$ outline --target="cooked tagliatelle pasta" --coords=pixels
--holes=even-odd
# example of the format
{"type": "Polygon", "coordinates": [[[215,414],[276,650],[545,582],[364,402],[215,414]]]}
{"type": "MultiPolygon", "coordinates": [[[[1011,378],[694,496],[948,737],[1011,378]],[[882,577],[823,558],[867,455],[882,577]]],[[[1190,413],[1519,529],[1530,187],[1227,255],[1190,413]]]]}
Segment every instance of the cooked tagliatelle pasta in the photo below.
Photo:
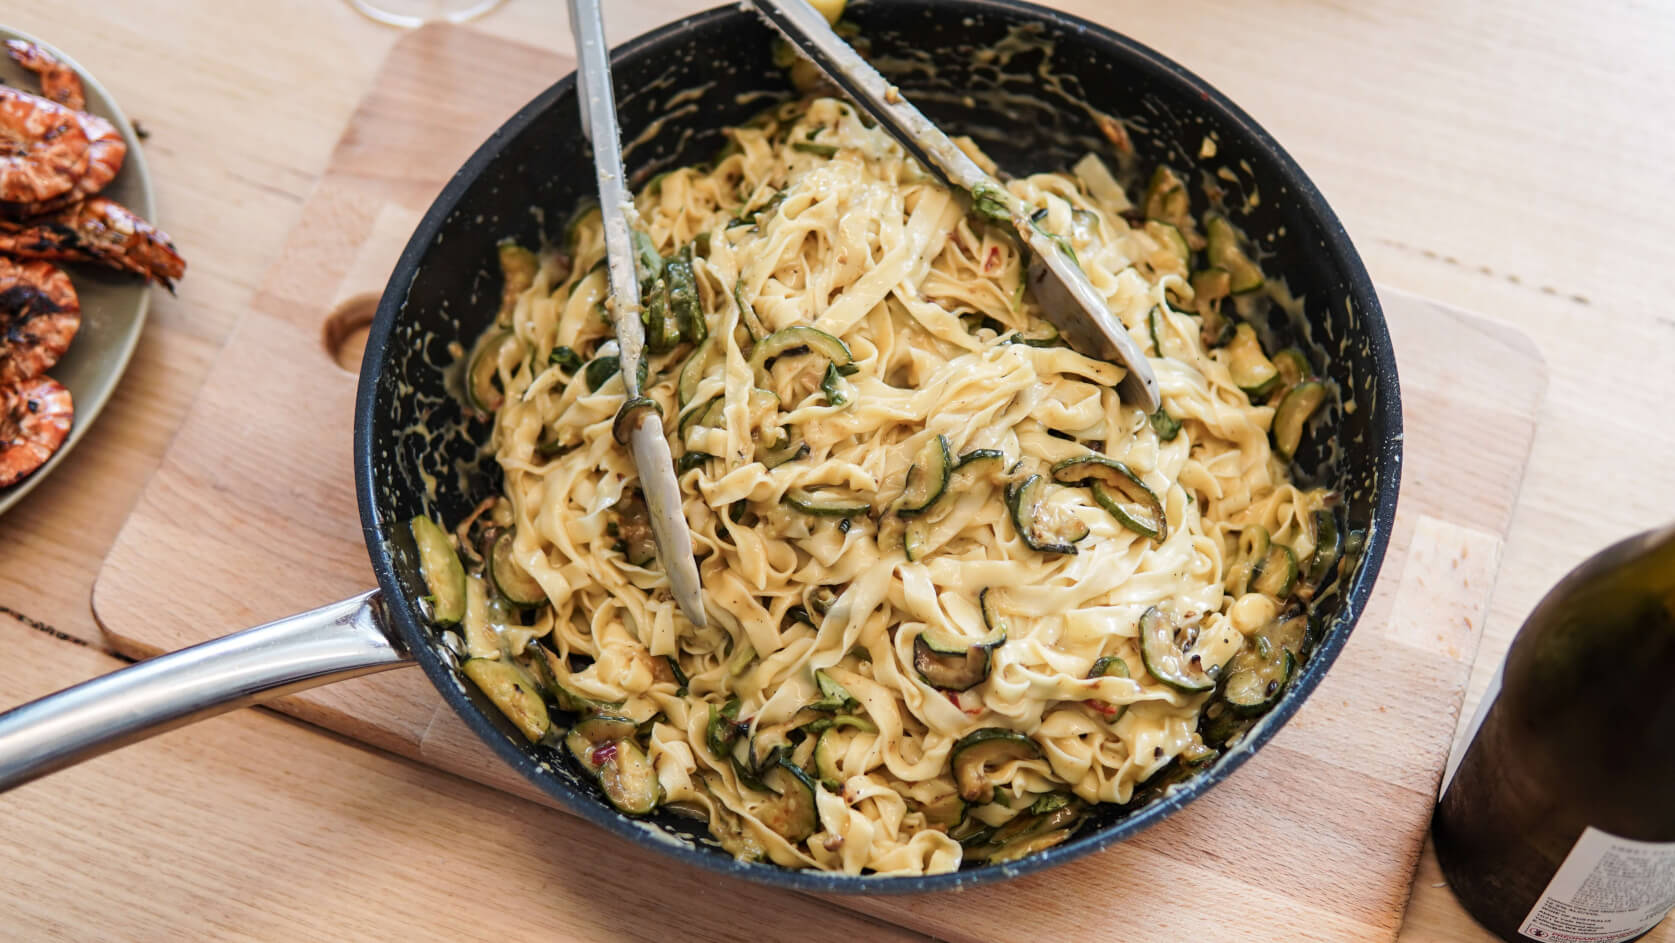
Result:
{"type": "Polygon", "coordinates": [[[531,740],[562,748],[624,812],[689,811],[735,856],[851,873],[920,874],[1015,858],[1069,838],[1095,803],[1133,803],[1142,784],[1201,766],[1280,696],[1310,644],[1306,602],[1331,572],[1339,543],[1329,495],[1289,484],[1287,461],[1326,391],[1294,349],[1268,357],[1247,322],[1263,281],[1235,229],[1212,212],[1194,219],[1181,179],[1161,169],[1136,207],[1097,159],[1007,183],[1085,272],[1152,361],[1165,409],[1151,417],[1118,400],[1122,369],[1061,345],[1024,286],[1025,264],[1014,241],[838,100],[793,101],[738,129],[714,164],[672,171],[651,182],[635,199],[650,364],[644,386],[664,417],[699,563],[709,627],[700,630],[680,616],[657,562],[631,456],[611,435],[624,395],[610,334],[599,210],[577,215],[562,246],[533,253],[506,245],[504,310],[474,350],[464,382],[474,405],[493,416],[492,452],[504,474],[504,494],[456,530],[469,575],[444,532],[423,518],[414,523],[438,623],[457,623],[464,671],[531,740]]]}

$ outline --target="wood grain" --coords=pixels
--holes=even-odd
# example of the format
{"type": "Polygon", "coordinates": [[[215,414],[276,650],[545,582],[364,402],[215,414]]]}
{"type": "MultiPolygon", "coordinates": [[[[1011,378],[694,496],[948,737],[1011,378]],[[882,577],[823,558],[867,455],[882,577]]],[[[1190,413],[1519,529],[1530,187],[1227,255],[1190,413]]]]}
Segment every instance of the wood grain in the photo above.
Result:
{"type": "MultiPolygon", "coordinates": [[[[1149,939],[1210,926],[1221,915],[1187,914],[1154,927],[1111,902],[1166,884],[1195,899],[1256,898],[1287,906],[1257,907],[1240,925],[1253,939],[1279,934],[1302,911],[1314,940],[1390,940],[1396,931],[1488,597],[1544,380],[1541,359],[1518,333],[1398,293],[1387,302],[1400,358],[1409,432],[1404,500],[1385,579],[1359,634],[1314,702],[1241,774],[1181,816],[1114,850],[990,894],[909,902],[837,900],[949,939],[980,939],[1044,886],[1083,888],[1076,901],[1018,931],[1066,934],[1097,924],[1100,938],[1149,939]],[[1450,470],[1451,446],[1478,423],[1503,429],[1464,477],[1450,470]],[[1455,627],[1443,638],[1410,629],[1426,618],[1455,627]],[[1250,836],[1238,850],[1224,847],[1229,826],[1250,836]],[[1395,750],[1367,731],[1386,732],[1400,744],[1395,750]]],[[[370,582],[353,502],[349,425],[355,381],[321,348],[322,322],[334,303],[379,289],[417,213],[460,158],[448,144],[481,139],[499,117],[458,86],[456,62],[488,63],[510,75],[549,74],[560,67],[547,53],[458,30],[432,28],[398,45],[351,121],[297,228],[248,315],[217,360],[196,405],[114,547],[95,589],[95,609],[117,650],[139,657],[355,592],[370,582]],[[286,391],[307,388],[317,408],[292,409],[286,391]],[[153,563],[166,548],[184,568],[160,572],[153,563]],[[423,119],[412,119],[414,101],[429,103],[423,119]],[[207,576],[213,592],[186,592],[207,576]]],[[[363,679],[286,699],[281,709],[349,736],[542,801],[544,797],[501,767],[412,671],[363,679]]]]}
{"type": "MultiPolygon", "coordinates": [[[[1668,469],[1675,466],[1675,429],[1663,414],[1675,391],[1667,360],[1675,346],[1675,320],[1666,309],[1675,273],[1666,263],[1665,207],[1674,201],[1675,123],[1657,120],[1675,101],[1675,7],[1632,0],[1432,3],[1179,0],[1168,4],[1111,4],[1105,0],[1047,0],[1146,42],[1210,80],[1272,130],[1327,193],[1379,283],[1426,294],[1516,325],[1534,339],[1549,365],[1552,386],[1516,510],[1468,698],[1468,711],[1528,609],[1552,582],[1595,549],[1668,517],[1668,469]],[[1594,506],[1574,501],[1576,482],[1609,476],[1614,499],[1594,506]]],[[[101,562],[223,345],[294,227],[350,113],[401,32],[373,24],[334,0],[297,5],[238,0],[59,0],[6,6],[7,23],[48,38],[88,65],[152,133],[146,149],[159,188],[160,217],[193,262],[177,298],[160,295],[127,377],[98,425],[54,477],[0,521],[0,607],[82,638],[99,638],[87,601],[101,562]]],[[[1402,940],[1489,940],[1452,900],[1429,862],[1417,881],[1402,940]]],[[[565,48],[570,43],[561,4],[508,2],[472,26],[499,36],[565,48]]],[[[607,27],[615,43],[714,0],[612,0],[607,27]]],[[[35,865],[88,901],[105,892],[75,861],[56,866],[35,865]]],[[[159,887],[200,877],[185,867],[124,875],[129,887],[159,887]]],[[[80,815],[114,799],[77,794],[61,814],[80,815]]],[[[157,827],[138,855],[170,848],[180,837],[157,827]]],[[[118,935],[77,927],[73,905],[60,922],[77,938],[118,935]]],[[[273,829],[306,827],[308,816],[268,814],[273,829]]],[[[1478,427],[1469,447],[1495,443],[1494,427],[1478,427]]],[[[392,935],[363,923],[337,937],[392,935]]],[[[1647,940],[1675,941],[1675,926],[1664,926],[1647,940]]]]}
{"type": "MultiPolygon", "coordinates": [[[[672,863],[573,818],[419,765],[330,737],[267,712],[243,711],[165,735],[8,793],[0,801],[5,824],[0,857],[7,892],[0,896],[0,935],[10,940],[520,940],[736,940],[746,913],[750,934],[765,939],[908,941],[918,935],[825,904],[672,863]]],[[[9,657],[0,661],[0,709],[121,666],[110,656],[4,619],[0,633],[9,657]]]]}

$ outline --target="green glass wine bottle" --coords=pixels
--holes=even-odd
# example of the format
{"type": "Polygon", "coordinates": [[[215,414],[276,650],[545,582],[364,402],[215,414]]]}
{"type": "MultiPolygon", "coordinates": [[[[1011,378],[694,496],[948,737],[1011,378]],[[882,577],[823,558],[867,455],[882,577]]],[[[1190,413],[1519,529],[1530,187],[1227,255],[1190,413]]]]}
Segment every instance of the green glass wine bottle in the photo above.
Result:
{"type": "Polygon", "coordinates": [[[1437,853],[1452,892],[1478,921],[1506,941],[1552,943],[1617,943],[1645,936],[1675,905],[1675,526],[1620,542],[1587,561],[1555,586],[1530,615],[1509,650],[1496,693],[1443,793],[1431,826],[1437,853]]]}

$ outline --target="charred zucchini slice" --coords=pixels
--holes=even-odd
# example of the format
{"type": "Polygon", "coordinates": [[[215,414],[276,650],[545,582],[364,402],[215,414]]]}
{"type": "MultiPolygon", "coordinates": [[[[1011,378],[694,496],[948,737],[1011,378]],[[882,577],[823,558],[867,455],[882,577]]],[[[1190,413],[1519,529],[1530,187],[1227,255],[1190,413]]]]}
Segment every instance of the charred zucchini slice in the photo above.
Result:
{"type": "Polygon", "coordinates": [[[791,843],[798,843],[811,836],[819,825],[815,799],[817,786],[807,773],[793,763],[781,752],[760,776],[761,784],[777,796],[757,810],[757,814],[764,824],[791,843]]]}
{"type": "Polygon", "coordinates": [[[630,718],[599,713],[576,724],[565,738],[566,747],[581,766],[596,777],[608,800],[619,810],[629,814],[642,815],[652,812],[662,799],[663,792],[653,766],[633,738],[637,726],[630,718]]]}
{"type": "Polygon", "coordinates": [[[1228,671],[1222,683],[1221,697],[1236,715],[1246,717],[1262,715],[1279,702],[1296,669],[1296,660],[1291,650],[1283,647],[1260,645],[1240,652],[1228,666],[1228,671]],[[1263,647],[1270,649],[1266,655],[1260,653],[1263,647]]]}
{"type": "Polygon", "coordinates": [[[1149,421],[1156,434],[1161,442],[1171,442],[1178,436],[1183,424],[1168,413],[1161,407],[1149,417],[1149,421]]]}
{"type": "Polygon", "coordinates": [[[1161,683],[1182,693],[1195,694],[1212,690],[1216,684],[1201,664],[1198,655],[1184,650],[1181,641],[1181,629],[1172,618],[1155,606],[1148,609],[1139,620],[1140,651],[1146,671],[1161,683]]]}
{"type": "Polygon", "coordinates": [[[1088,536],[1090,531],[1086,523],[1067,513],[1056,513],[1045,504],[1046,478],[1033,474],[1008,489],[1007,502],[1016,529],[1027,546],[1042,553],[1073,554],[1077,552],[1075,544],[1088,536]]]}
{"type": "Polygon", "coordinates": [[[1003,628],[986,639],[975,643],[953,642],[938,638],[927,632],[918,633],[913,642],[915,670],[928,685],[947,691],[964,691],[986,680],[991,670],[991,651],[1005,643],[1005,632],[1003,628]]]}
{"type": "Polygon", "coordinates": [[[1206,236],[1208,241],[1207,254],[1209,265],[1227,271],[1230,277],[1230,290],[1236,295],[1263,288],[1264,278],[1261,269],[1246,253],[1242,247],[1239,233],[1229,220],[1217,214],[1207,214],[1205,218],[1206,236]]]}
{"type": "Polygon", "coordinates": [[[661,803],[664,793],[654,767],[645,753],[633,739],[622,738],[594,748],[592,754],[598,761],[598,781],[609,802],[621,812],[631,815],[648,815],[661,803]]]}
{"type": "Polygon", "coordinates": [[[427,598],[433,622],[442,626],[457,624],[464,617],[466,597],[466,579],[463,567],[444,529],[429,517],[420,515],[410,520],[410,529],[417,549],[420,572],[429,591],[427,598]]]}
{"type": "Polygon", "coordinates": [[[489,574],[494,585],[501,596],[513,605],[522,608],[533,608],[547,603],[547,597],[542,587],[513,557],[513,533],[507,530],[494,539],[487,556],[489,574]]]}
{"type": "Polygon", "coordinates": [[[1275,413],[1272,430],[1275,451],[1283,458],[1290,460],[1299,445],[1307,422],[1319,408],[1325,399],[1325,386],[1319,382],[1310,380],[1298,384],[1283,397],[1275,413]]]}
{"type": "Polygon", "coordinates": [[[1095,501],[1125,527],[1138,534],[1162,542],[1167,536],[1168,526],[1160,500],[1140,478],[1122,462],[1096,453],[1063,460],[1052,467],[1052,474],[1056,482],[1089,486],[1095,501]]]}
{"type": "Polygon", "coordinates": [[[1280,382],[1278,369],[1265,355],[1253,327],[1248,323],[1240,323],[1234,330],[1233,337],[1227,346],[1229,357],[1228,366],[1232,379],[1238,387],[1253,397],[1265,395],[1275,389],[1280,382]]]}
{"type": "Polygon", "coordinates": [[[1034,759],[1041,755],[1039,746],[1029,737],[1010,728],[986,727],[966,735],[956,742],[950,754],[951,770],[961,797],[969,803],[984,804],[994,800],[995,788],[989,777],[991,769],[1016,761],[1034,759]]]}
{"type": "Polygon", "coordinates": [[[462,671],[496,706],[519,730],[530,743],[541,741],[551,731],[551,721],[537,683],[521,666],[508,659],[468,658],[462,666],[462,671]]]}
{"type": "Polygon", "coordinates": [[[897,514],[905,519],[921,514],[935,504],[947,490],[953,467],[953,461],[949,441],[945,435],[938,434],[922,447],[907,474],[904,491],[897,505],[897,514]]]}

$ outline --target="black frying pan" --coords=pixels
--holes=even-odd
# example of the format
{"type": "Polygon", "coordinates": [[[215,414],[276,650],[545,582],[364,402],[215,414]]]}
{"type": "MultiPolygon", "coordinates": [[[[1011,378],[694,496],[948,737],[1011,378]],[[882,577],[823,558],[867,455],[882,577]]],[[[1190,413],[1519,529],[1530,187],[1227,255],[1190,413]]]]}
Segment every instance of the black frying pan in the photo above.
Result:
{"type": "MultiPolygon", "coordinates": [[[[1262,327],[1269,345],[1301,345],[1354,409],[1336,401],[1318,418],[1293,467],[1301,483],[1338,490],[1347,526],[1365,537],[1360,550],[1345,556],[1336,585],[1316,602],[1322,633],[1310,659],[1278,706],[1209,768],[1168,791],[1123,807],[1101,806],[1072,840],[1019,861],[924,877],[881,879],[798,871],[736,861],[690,822],[671,815],[636,821],[616,812],[561,751],[530,745],[477,689],[462,682],[455,659],[422,615],[423,585],[406,522],[419,513],[457,521],[499,486],[497,471],[480,449],[489,427],[466,418],[444,380],[454,341],[466,346],[494,317],[499,291],[495,243],[509,236],[529,245],[553,235],[592,186],[591,160],[581,133],[573,77],[567,77],[526,105],[487,140],[443,189],[399,260],[370,331],[357,397],[356,478],[364,535],[381,591],[139,665],[0,715],[0,789],[188,720],[336,678],[417,661],[452,708],[502,759],[577,814],[633,842],[714,871],[804,891],[914,893],[955,888],[1029,872],[1100,849],[1159,821],[1225,779],[1291,717],[1331,666],[1368,599],[1392,527],[1400,468],[1401,418],[1396,369],[1377,298],[1350,240],[1321,196],[1286,153],[1255,122],[1205,83],[1151,50],[1089,22],[1014,0],[859,0],[846,16],[861,26],[872,59],[928,116],[952,133],[971,134],[1006,171],[1063,170],[1091,149],[1137,174],[1157,164],[1234,171],[1219,182],[1236,222],[1259,240],[1264,267],[1304,300],[1302,319],[1276,314],[1262,327]],[[1119,161],[1100,115],[1119,118],[1134,152],[1119,161]],[[1218,145],[1213,160],[1197,159],[1207,135],[1218,145]]],[[[664,168],[706,160],[722,145],[720,130],[791,94],[782,71],[771,63],[769,29],[735,6],[712,10],[663,27],[615,51],[613,61],[628,172],[637,182],[664,168]]]]}

